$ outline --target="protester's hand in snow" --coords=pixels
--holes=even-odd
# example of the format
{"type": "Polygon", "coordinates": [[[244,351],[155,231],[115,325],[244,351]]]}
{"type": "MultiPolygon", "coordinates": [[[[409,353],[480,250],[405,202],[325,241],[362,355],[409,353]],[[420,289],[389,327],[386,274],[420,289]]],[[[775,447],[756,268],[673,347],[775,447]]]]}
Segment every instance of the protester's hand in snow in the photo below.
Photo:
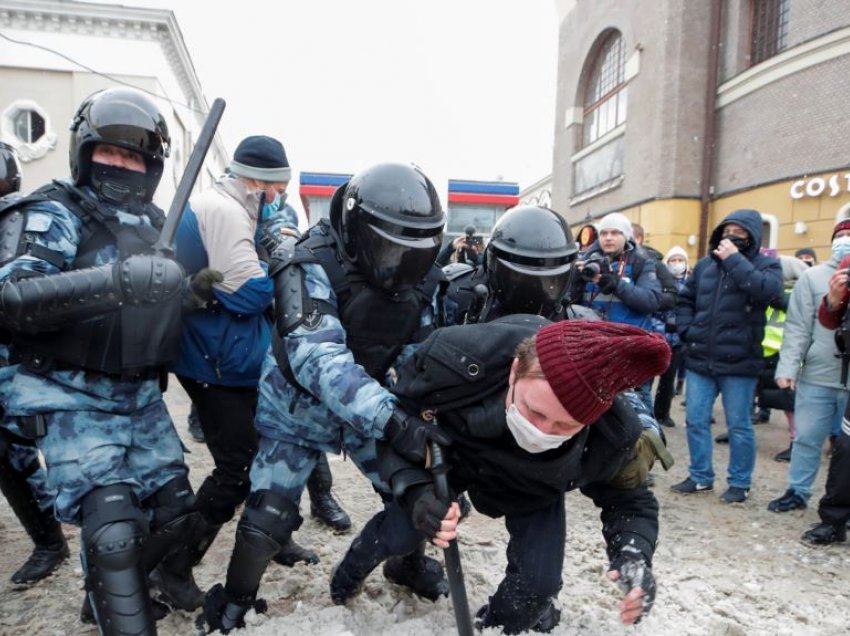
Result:
{"type": "Polygon", "coordinates": [[[608,573],[608,579],[617,582],[626,595],[619,605],[621,622],[627,625],[636,624],[645,615],[649,614],[654,603],[656,592],[656,584],[651,569],[641,552],[628,544],[614,560],[608,573]]]}

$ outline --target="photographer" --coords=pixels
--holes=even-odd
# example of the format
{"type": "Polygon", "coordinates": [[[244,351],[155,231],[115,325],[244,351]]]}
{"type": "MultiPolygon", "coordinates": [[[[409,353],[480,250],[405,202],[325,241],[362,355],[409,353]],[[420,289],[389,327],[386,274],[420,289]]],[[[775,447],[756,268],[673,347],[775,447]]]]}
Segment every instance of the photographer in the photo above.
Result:
{"type": "Polygon", "coordinates": [[[436,266],[441,268],[453,262],[460,263],[464,263],[474,267],[482,264],[484,259],[483,248],[483,241],[480,235],[476,235],[476,228],[472,225],[467,225],[464,230],[464,234],[455,238],[452,242],[446,245],[439,253],[436,260],[436,266]]]}
{"type": "Polygon", "coordinates": [[[580,275],[575,277],[569,295],[572,302],[594,309],[604,320],[634,325],[649,330],[651,326],[651,317],[659,308],[662,289],[657,277],[655,260],[648,257],[644,251],[637,248],[633,238],[631,222],[622,213],[612,213],[604,216],[599,225],[599,239],[580,255],[576,263],[580,275]]]}

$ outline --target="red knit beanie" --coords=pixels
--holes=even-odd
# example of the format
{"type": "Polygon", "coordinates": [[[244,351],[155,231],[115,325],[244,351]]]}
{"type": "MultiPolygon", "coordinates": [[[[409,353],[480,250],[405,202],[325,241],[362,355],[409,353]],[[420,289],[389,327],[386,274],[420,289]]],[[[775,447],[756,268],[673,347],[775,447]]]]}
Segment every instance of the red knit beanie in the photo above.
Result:
{"type": "Polygon", "coordinates": [[[850,229],[850,219],[843,219],[837,223],[834,227],[832,235],[831,240],[835,240],[835,235],[840,231],[850,229]]]}
{"type": "Polygon", "coordinates": [[[615,396],[621,391],[640,386],[651,378],[664,372],[669,364],[672,353],[662,334],[648,332],[635,326],[611,322],[567,320],[548,325],[537,333],[535,343],[541,368],[554,393],[569,414],[580,423],[589,424],[597,420],[611,405],[615,396]]]}

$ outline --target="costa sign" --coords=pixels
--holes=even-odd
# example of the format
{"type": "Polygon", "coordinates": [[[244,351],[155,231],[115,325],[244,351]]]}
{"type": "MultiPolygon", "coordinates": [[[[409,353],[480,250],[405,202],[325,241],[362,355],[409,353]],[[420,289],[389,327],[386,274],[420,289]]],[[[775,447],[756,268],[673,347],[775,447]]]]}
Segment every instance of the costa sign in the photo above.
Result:
{"type": "Polygon", "coordinates": [[[842,174],[836,174],[826,177],[814,177],[795,181],[790,188],[790,195],[792,199],[801,199],[807,197],[818,197],[824,194],[834,197],[844,192],[850,192],[850,172],[842,174]]]}

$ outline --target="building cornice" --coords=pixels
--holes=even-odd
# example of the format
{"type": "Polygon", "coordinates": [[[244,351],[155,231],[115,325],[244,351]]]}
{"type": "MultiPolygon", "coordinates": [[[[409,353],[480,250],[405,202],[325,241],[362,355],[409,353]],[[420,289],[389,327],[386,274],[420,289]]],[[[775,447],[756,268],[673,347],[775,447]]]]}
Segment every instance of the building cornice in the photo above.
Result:
{"type": "Polygon", "coordinates": [[[208,105],[204,96],[187,48],[173,12],[169,10],[96,4],[63,0],[0,0],[0,27],[41,32],[53,32],[67,34],[92,35],[143,41],[156,41],[160,43],[163,53],[177,80],[189,106],[204,112],[208,111],[208,105]]]}
{"type": "Polygon", "coordinates": [[[720,85],[717,91],[717,109],[722,108],[762,88],[796,73],[822,63],[850,54],[850,27],[845,27],[800,44],[774,56],[748,69],[720,85]]]}

